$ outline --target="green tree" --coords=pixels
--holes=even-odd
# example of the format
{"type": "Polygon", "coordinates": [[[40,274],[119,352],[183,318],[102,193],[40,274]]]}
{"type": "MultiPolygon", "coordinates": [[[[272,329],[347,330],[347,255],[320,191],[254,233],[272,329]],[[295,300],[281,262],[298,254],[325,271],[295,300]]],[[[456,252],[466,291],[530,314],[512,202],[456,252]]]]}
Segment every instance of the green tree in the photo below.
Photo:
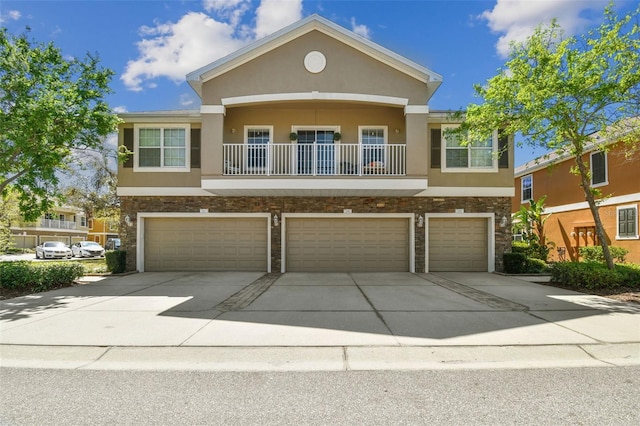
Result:
{"type": "Polygon", "coordinates": [[[102,148],[103,137],[117,130],[118,119],[104,100],[105,95],[111,93],[109,86],[114,71],[100,67],[98,58],[89,54],[83,59],[67,59],[52,43],[44,44],[31,41],[27,34],[12,36],[3,28],[0,32],[0,159],[0,193],[4,195],[10,184],[18,194],[19,209],[26,220],[34,220],[52,207],[60,195],[58,172],[73,161],[73,153],[79,150],[98,150],[102,148]]]}
{"type": "Polygon", "coordinates": [[[577,175],[595,222],[597,236],[601,244],[609,269],[615,268],[598,211],[598,200],[603,194],[590,187],[590,168],[582,156],[591,148],[606,150],[609,142],[623,142],[627,153],[634,152],[640,140],[640,127],[637,122],[640,111],[640,27],[639,22],[640,8],[621,19],[614,10],[613,4],[609,4],[605,10],[603,24],[583,36],[564,38],[560,27],[554,19],[549,26],[540,26],[525,42],[512,44],[508,60],[495,76],[482,85],[474,86],[476,94],[483,99],[483,103],[468,105],[465,124],[459,130],[468,140],[485,139],[496,127],[510,134],[521,133],[525,144],[544,148],[562,157],[574,158],[575,162],[572,172],[577,175]]]}
{"type": "Polygon", "coordinates": [[[11,226],[16,224],[20,219],[20,213],[18,207],[17,193],[10,187],[2,194],[0,194],[0,253],[6,252],[12,248],[12,240],[10,228],[11,226]]]}
{"type": "Polygon", "coordinates": [[[542,260],[547,261],[548,256],[550,249],[554,247],[555,243],[546,240],[545,223],[551,214],[544,214],[546,195],[537,200],[529,200],[529,206],[521,206],[520,210],[514,215],[517,220],[513,227],[522,232],[524,241],[528,243],[531,249],[532,256],[542,260]]]}
{"type": "Polygon", "coordinates": [[[70,184],[63,189],[65,201],[71,205],[83,209],[88,219],[94,218],[104,220],[111,223],[119,223],[120,205],[116,192],[117,188],[117,174],[115,165],[119,155],[112,150],[106,149],[102,152],[84,156],[81,163],[72,170],[73,178],[69,180],[70,184]]]}

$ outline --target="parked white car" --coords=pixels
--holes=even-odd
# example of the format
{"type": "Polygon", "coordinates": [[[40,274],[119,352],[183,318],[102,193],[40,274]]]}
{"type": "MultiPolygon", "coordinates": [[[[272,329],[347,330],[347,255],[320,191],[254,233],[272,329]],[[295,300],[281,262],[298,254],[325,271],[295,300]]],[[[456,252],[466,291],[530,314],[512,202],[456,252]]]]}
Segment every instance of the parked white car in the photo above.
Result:
{"type": "Polygon", "coordinates": [[[43,244],[36,247],[36,259],[42,258],[46,259],[55,258],[72,258],[72,250],[62,242],[54,241],[50,242],[44,242],[43,244]]]}
{"type": "Polygon", "coordinates": [[[101,245],[95,242],[86,241],[82,241],[72,245],[71,249],[74,257],[89,257],[104,256],[105,250],[101,245]]]}

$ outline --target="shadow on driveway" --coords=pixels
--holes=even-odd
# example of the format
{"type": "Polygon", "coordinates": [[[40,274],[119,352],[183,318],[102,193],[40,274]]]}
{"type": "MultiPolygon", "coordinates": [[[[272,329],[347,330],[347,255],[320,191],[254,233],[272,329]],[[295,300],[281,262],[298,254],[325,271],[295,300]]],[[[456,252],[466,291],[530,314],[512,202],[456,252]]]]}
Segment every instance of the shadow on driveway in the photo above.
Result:
{"type": "Polygon", "coordinates": [[[218,272],[176,273],[147,273],[107,278],[99,282],[4,301],[0,302],[0,344],[131,346],[384,346],[574,344],[608,342],[640,342],[640,309],[628,304],[488,273],[449,273],[427,274],[393,273],[304,273],[268,274],[248,272],[218,272]]]}

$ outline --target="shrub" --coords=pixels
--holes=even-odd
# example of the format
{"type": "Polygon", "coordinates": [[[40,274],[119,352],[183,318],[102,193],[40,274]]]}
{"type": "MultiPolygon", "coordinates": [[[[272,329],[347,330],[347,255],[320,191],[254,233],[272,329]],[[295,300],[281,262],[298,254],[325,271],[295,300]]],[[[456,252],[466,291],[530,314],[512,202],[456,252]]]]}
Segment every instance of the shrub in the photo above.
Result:
{"type": "Polygon", "coordinates": [[[503,258],[504,269],[506,273],[513,274],[518,274],[525,273],[527,268],[527,257],[524,253],[518,252],[513,253],[504,253],[503,258]]]}
{"type": "Polygon", "coordinates": [[[609,270],[603,263],[589,262],[561,262],[554,264],[551,268],[551,281],[579,289],[615,288],[621,286],[627,286],[640,288],[640,266],[636,265],[616,265],[615,270],[609,270]]]}
{"type": "Polygon", "coordinates": [[[526,273],[543,273],[549,271],[549,267],[545,261],[540,259],[530,257],[526,259],[526,273]]]}
{"type": "Polygon", "coordinates": [[[636,264],[616,264],[616,271],[623,276],[623,284],[633,288],[640,289],[640,265],[636,264]]]}
{"type": "Polygon", "coordinates": [[[17,261],[13,262],[6,262],[0,263],[0,286],[5,288],[12,289],[30,288],[36,292],[48,290],[52,288],[73,283],[74,280],[84,275],[84,269],[82,265],[76,262],[35,263],[27,261],[17,261]]]}
{"type": "Polygon", "coordinates": [[[515,241],[513,242],[512,243],[512,253],[522,253],[526,255],[528,255],[531,249],[528,243],[526,242],[515,241]]]}
{"type": "MultiPolygon", "coordinates": [[[[585,262],[598,262],[605,263],[605,260],[602,247],[600,246],[589,246],[587,247],[580,247],[579,253],[585,262]]],[[[610,251],[613,259],[619,262],[624,262],[626,254],[628,254],[628,250],[624,248],[616,246],[609,246],[610,251]]]]}
{"type": "Polygon", "coordinates": [[[111,251],[107,251],[105,255],[107,267],[107,271],[114,273],[121,273],[125,272],[126,268],[126,251],[115,250],[111,251]]]}

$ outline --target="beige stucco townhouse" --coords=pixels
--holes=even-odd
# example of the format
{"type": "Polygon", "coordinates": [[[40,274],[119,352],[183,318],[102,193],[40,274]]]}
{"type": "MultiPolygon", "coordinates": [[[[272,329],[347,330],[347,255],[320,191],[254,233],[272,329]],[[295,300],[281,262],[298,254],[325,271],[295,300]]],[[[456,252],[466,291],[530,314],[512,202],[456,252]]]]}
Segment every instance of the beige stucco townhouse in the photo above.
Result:
{"type": "Polygon", "coordinates": [[[121,114],[120,141],[134,153],[120,168],[118,193],[122,202],[121,234],[130,271],[229,270],[277,272],[296,271],[494,271],[502,268],[502,255],[511,242],[508,220],[514,188],[512,148],[500,157],[496,153],[510,143],[496,131],[491,139],[465,147],[443,137],[445,128],[456,125],[445,111],[431,111],[428,102],[443,81],[440,75],[315,14],[187,75],[187,80],[202,101],[199,111],[164,111],[121,114]]]}

